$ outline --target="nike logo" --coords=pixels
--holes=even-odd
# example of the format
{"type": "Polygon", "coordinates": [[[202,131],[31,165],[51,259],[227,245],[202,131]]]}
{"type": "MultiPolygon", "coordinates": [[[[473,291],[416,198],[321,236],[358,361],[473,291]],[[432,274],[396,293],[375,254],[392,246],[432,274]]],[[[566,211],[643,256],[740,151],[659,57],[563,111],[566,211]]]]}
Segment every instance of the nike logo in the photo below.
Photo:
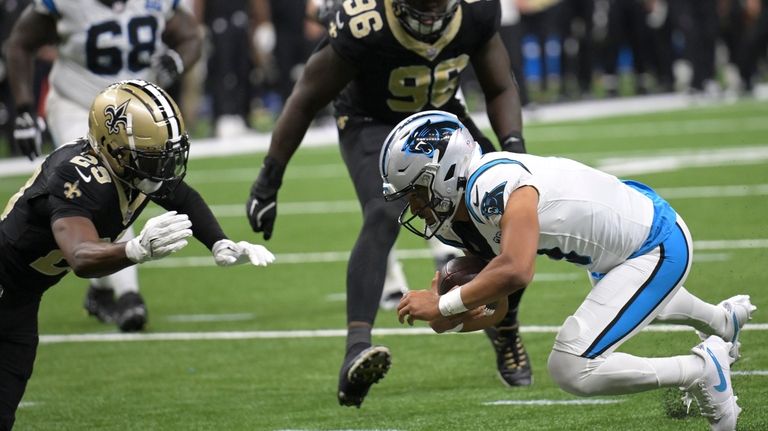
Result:
{"type": "Polygon", "coordinates": [[[344,22],[341,21],[340,16],[340,11],[337,11],[335,19],[336,23],[338,29],[342,29],[344,26],[344,22]]]}
{"type": "Polygon", "coordinates": [[[719,392],[725,392],[728,386],[726,379],[722,368],[717,359],[710,349],[706,348],[707,352],[712,359],[716,367],[719,379],[720,380],[718,384],[713,386],[714,389],[719,392]]]}
{"type": "Polygon", "coordinates": [[[474,201],[473,199],[472,205],[476,207],[479,205],[479,192],[478,188],[475,188],[474,201]]]}
{"type": "Polygon", "coordinates": [[[91,175],[85,175],[78,169],[80,168],[75,167],[76,170],[80,177],[87,183],[88,183],[91,181],[92,177],[91,175]]]}
{"type": "Polygon", "coordinates": [[[738,339],[738,336],[740,328],[739,320],[738,319],[735,312],[732,312],[732,317],[734,324],[734,333],[733,337],[731,341],[734,343],[736,343],[738,339]]]}

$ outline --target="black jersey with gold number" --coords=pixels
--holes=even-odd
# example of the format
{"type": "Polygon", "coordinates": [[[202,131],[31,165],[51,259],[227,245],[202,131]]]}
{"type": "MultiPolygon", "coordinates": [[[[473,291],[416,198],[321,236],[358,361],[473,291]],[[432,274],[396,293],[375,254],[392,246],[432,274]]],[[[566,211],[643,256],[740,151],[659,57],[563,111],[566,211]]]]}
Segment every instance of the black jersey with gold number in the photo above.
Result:
{"type": "Polygon", "coordinates": [[[365,1],[344,1],[327,25],[330,43],[335,52],[358,69],[357,76],[336,99],[335,106],[339,115],[357,115],[371,117],[383,121],[396,123],[413,113],[430,109],[446,110],[463,117],[464,108],[456,98],[460,75],[472,58],[498,30],[500,19],[499,0],[464,0],[439,39],[430,44],[415,39],[403,27],[394,14],[391,0],[369,0],[365,1]]]}
{"type": "Polygon", "coordinates": [[[6,279],[0,281],[22,289],[33,289],[40,292],[55,284],[68,272],[69,268],[55,240],[51,227],[54,221],[62,217],[81,216],[90,219],[94,224],[100,237],[106,241],[114,241],[132,223],[149,201],[145,195],[137,192],[126,192],[122,184],[114,180],[99,158],[92,154],[86,140],[78,140],[59,148],[49,156],[21,189],[11,199],[0,217],[0,277],[6,279]]]}

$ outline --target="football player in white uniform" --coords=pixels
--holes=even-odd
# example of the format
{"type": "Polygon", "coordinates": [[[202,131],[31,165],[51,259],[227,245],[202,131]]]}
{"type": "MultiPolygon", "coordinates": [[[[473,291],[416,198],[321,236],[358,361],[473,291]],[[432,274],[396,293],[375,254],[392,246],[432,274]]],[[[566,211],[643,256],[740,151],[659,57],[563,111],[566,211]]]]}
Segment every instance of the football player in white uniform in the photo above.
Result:
{"type": "MultiPolygon", "coordinates": [[[[132,78],[149,80],[167,88],[200,57],[202,42],[200,30],[194,17],[179,5],[179,0],[34,0],[14,26],[8,43],[9,77],[16,107],[14,138],[21,151],[31,159],[40,155],[41,133],[35,113],[33,89],[33,60],[38,48],[47,44],[57,44],[58,54],[49,77],[50,87],[46,101],[46,119],[56,147],[86,135],[90,104],[98,93],[115,81],[132,78]]],[[[85,301],[86,310],[103,322],[115,322],[122,331],[135,331],[143,329],[147,320],[146,306],[138,291],[137,269],[132,266],[110,276],[92,280],[85,301]]],[[[133,229],[128,229],[123,239],[128,240],[134,237],[133,229]]]]}
{"type": "Polygon", "coordinates": [[[410,116],[392,130],[381,151],[380,166],[386,200],[405,198],[408,203],[400,218],[401,224],[423,237],[435,237],[489,259],[488,265],[471,281],[439,297],[434,279],[430,290],[408,292],[397,307],[400,321],[426,320],[439,332],[451,327],[462,331],[464,323],[476,319],[476,313],[461,314],[502,298],[532,282],[537,254],[571,262],[587,270],[593,287],[581,306],[563,322],[547,364],[552,378],[563,390],[582,396],[634,393],[661,387],[680,387],[696,402],[714,430],[734,430],[740,411],[730,383],[730,364],[738,358],[740,331],[754,309],[747,295],[737,295],[714,306],[702,301],[682,287],[691,267],[692,243],[687,226],[670,205],[650,188],[634,181],[625,181],[572,160],[502,152],[481,155],[472,136],[455,116],[441,111],[429,111],[410,116]],[[702,341],[688,355],[660,358],[645,358],[614,351],[653,320],[691,326],[699,331],[702,341]]]}

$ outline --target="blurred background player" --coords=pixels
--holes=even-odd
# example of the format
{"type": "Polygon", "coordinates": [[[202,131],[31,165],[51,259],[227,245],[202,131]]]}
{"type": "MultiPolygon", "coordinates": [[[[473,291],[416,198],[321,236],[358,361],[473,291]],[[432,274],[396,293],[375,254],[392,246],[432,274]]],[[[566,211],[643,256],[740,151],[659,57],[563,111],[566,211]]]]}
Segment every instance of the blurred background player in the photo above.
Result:
{"type": "MultiPolygon", "coordinates": [[[[338,398],[341,405],[360,407],[370,387],[387,373],[391,361],[389,348],[372,345],[371,333],[382,293],[388,256],[400,229],[396,221],[403,205],[387,203],[381,197],[381,179],[378,175],[378,154],[387,135],[395,124],[412,113],[438,107],[455,113],[479,137],[483,136],[469,117],[464,106],[456,96],[461,72],[471,63],[484,93],[486,110],[492,127],[503,149],[524,153],[520,102],[504,44],[498,34],[500,11],[499,2],[460,2],[456,0],[392,0],[380,2],[344,2],[328,13],[328,35],[311,57],[276,123],[269,150],[246,205],[247,215],[254,231],[263,233],[266,240],[272,236],[277,212],[277,196],[286,166],[318,111],[333,100],[342,156],[354,185],[363,214],[363,224],[347,266],[347,315],[348,331],[344,359],[340,368],[338,398]]],[[[507,385],[527,385],[531,383],[531,369],[517,330],[517,308],[522,290],[509,300],[510,314],[490,334],[496,353],[499,374],[507,385]]],[[[493,146],[487,138],[479,138],[486,151],[493,151],[493,146]]]]}
{"type": "Polygon", "coordinates": [[[193,235],[212,252],[217,265],[226,266],[249,262],[264,267],[275,259],[264,246],[229,240],[202,197],[184,181],[189,151],[188,134],[178,106],[165,91],[146,81],[121,81],[105,89],[94,98],[87,124],[87,136],[71,141],[49,155],[30,179],[10,201],[0,217],[0,430],[10,430],[13,426],[16,410],[32,372],[38,341],[37,313],[43,293],[55,284],[71,270],[80,277],[102,276],[138,264],[162,258],[186,246],[188,236],[193,235]],[[151,201],[170,211],[148,220],[138,236],[127,241],[115,242],[138,217],[151,201]]]}
{"type": "MultiPolygon", "coordinates": [[[[197,61],[201,52],[201,36],[197,22],[191,14],[179,6],[179,0],[70,0],[36,0],[23,13],[13,28],[8,45],[8,64],[10,83],[16,106],[16,115],[14,135],[16,143],[23,153],[32,159],[41,153],[41,141],[36,114],[32,80],[34,72],[33,63],[37,50],[47,44],[57,44],[58,54],[49,77],[50,86],[45,105],[46,120],[56,147],[85,135],[89,107],[95,96],[106,86],[120,79],[138,78],[154,81],[164,88],[172,87],[184,71],[197,61]]],[[[107,277],[91,280],[84,305],[88,313],[107,323],[115,322],[121,331],[137,331],[143,329],[147,321],[147,309],[140,294],[136,268],[132,266],[107,277]]],[[[128,228],[123,239],[130,240],[135,233],[128,228]]]]}

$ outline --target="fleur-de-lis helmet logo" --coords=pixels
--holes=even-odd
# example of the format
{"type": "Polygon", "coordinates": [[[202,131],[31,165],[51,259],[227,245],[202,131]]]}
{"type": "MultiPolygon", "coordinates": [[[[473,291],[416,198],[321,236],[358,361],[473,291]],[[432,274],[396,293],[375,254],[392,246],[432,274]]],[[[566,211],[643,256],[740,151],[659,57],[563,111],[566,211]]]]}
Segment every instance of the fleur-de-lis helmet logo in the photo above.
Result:
{"type": "Polygon", "coordinates": [[[115,105],[109,105],[105,108],[104,113],[106,120],[105,124],[109,134],[119,134],[119,125],[122,124],[124,128],[127,128],[127,117],[126,113],[128,104],[130,99],[124,102],[120,105],[116,107],[115,105]]]}

